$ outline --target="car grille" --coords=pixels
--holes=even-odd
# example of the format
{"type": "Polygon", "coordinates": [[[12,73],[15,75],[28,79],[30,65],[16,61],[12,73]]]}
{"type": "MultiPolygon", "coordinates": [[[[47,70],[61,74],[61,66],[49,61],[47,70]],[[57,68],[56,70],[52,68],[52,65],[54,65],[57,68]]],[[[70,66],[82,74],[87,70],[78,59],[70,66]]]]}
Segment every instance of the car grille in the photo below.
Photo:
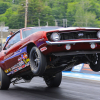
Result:
{"type": "Polygon", "coordinates": [[[61,40],[65,40],[74,39],[97,39],[97,31],[79,31],[77,32],[64,32],[63,34],[63,32],[59,35],[61,35],[61,40]]]}

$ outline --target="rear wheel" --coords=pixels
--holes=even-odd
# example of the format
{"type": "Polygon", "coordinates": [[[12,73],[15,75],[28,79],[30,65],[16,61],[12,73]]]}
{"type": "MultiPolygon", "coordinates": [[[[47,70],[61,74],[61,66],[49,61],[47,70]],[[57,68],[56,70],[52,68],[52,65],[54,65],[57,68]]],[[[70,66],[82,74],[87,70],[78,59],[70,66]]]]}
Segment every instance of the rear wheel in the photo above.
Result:
{"type": "Polygon", "coordinates": [[[33,47],[31,50],[30,55],[30,66],[32,71],[34,75],[41,76],[42,76],[45,70],[46,66],[46,58],[45,57],[40,51],[37,47],[33,47]]]}
{"type": "Polygon", "coordinates": [[[62,76],[62,72],[61,72],[59,73],[58,73],[54,76],[50,77],[46,77],[44,78],[45,82],[46,83],[48,87],[57,87],[61,84],[62,76]]]}
{"type": "Polygon", "coordinates": [[[9,87],[10,83],[10,79],[4,72],[0,67],[0,89],[3,90],[7,90],[9,87]]]}
{"type": "Polygon", "coordinates": [[[93,56],[91,56],[92,62],[90,62],[90,68],[94,71],[100,71],[100,54],[97,55],[97,54],[93,56]]]}

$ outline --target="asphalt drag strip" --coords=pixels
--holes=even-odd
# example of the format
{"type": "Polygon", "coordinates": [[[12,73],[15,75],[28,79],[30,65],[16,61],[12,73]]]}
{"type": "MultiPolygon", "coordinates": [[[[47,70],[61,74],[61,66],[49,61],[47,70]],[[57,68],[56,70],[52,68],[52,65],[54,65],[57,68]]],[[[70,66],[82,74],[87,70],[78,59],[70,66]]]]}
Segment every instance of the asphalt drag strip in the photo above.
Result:
{"type": "Polygon", "coordinates": [[[54,88],[48,88],[45,83],[43,79],[43,78],[38,77],[34,77],[30,83],[26,83],[14,84],[16,85],[11,84],[9,89],[7,90],[0,90],[0,100],[100,100],[100,81],[96,81],[83,79],[75,78],[64,76],[63,75],[62,80],[60,87],[54,88]]]}

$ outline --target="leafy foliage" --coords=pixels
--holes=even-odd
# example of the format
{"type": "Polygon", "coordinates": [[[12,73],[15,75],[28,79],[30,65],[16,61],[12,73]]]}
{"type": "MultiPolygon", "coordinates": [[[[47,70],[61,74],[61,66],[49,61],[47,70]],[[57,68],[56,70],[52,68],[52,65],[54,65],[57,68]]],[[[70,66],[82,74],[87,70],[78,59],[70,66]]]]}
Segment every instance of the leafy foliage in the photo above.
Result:
{"type": "MultiPolygon", "coordinates": [[[[39,26],[40,23],[40,26],[46,26],[44,25],[54,26],[55,24],[61,26],[71,26],[88,27],[100,27],[100,1],[98,0],[28,0],[28,19],[27,21],[28,25],[26,26],[39,26]],[[67,24],[66,22],[67,20],[67,24]]],[[[25,13],[25,0],[0,0],[0,22],[2,21],[6,22],[4,23],[11,28],[20,28],[24,27],[25,13]]]]}
{"type": "Polygon", "coordinates": [[[9,7],[9,3],[7,3],[1,2],[0,5],[0,14],[2,14],[6,12],[6,11],[9,7]]]}

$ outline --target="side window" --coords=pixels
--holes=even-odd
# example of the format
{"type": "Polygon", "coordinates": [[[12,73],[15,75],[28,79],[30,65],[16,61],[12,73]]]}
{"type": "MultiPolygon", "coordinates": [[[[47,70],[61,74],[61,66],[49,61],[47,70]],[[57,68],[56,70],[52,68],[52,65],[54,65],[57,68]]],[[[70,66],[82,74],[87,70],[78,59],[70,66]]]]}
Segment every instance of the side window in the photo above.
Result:
{"type": "Polygon", "coordinates": [[[17,33],[9,40],[7,46],[6,44],[6,49],[10,48],[11,46],[20,41],[20,32],[17,33]]]}

